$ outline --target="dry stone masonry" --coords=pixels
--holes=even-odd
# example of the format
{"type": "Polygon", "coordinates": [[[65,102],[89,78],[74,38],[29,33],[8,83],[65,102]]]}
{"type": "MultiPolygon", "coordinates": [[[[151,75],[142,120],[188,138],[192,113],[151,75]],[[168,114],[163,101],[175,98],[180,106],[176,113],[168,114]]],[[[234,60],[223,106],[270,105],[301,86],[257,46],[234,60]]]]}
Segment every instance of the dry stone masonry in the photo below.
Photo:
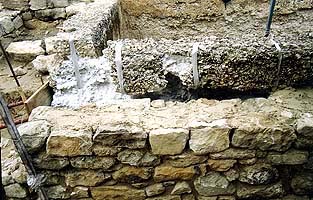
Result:
{"type": "MultiPolygon", "coordinates": [[[[140,200],[163,200],[274,199],[299,199],[308,200],[313,197],[312,189],[313,170],[312,166],[313,122],[313,90],[299,90],[289,89],[276,92],[268,98],[254,98],[245,100],[235,99],[219,101],[215,100],[199,99],[184,103],[159,100],[147,104],[147,99],[130,100],[105,106],[100,108],[89,106],[74,110],[48,107],[40,107],[33,111],[29,122],[18,128],[38,170],[47,177],[43,185],[51,199],[140,200]]],[[[29,193],[25,183],[26,179],[25,169],[16,158],[16,153],[12,151],[5,162],[16,163],[12,166],[3,162],[4,170],[3,180],[7,197],[14,199],[29,199],[33,193],[29,193]]]]}

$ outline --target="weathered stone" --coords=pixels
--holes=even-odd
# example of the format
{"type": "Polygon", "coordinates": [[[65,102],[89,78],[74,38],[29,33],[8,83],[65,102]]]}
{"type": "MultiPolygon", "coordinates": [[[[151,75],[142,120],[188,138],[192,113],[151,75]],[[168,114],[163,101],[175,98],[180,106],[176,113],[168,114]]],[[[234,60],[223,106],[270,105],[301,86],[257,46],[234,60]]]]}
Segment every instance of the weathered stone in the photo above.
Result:
{"type": "Polygon", "coordinates": [[[41,46],[41,40],[38,40],[34,41],[29,41],[13,42],[10,44],[6,50],[13,59],[17,61],[21,61],[23,62],[28,61],[32,61],[35,57],[39,55],[43,55],[45,52],[45,51],[41,46]]]}
{"type": "Polygon", "coordinates": [[[73,190],[70,195],[72,199],[78,199],[85,198],[89,197],[88,191],[90,190],[86,187],[76,186],[78,187],[73,188],[73,190]]]}
{"type": "Polygon", "coordinates": [[[232,182],[233,181],[238,179],[239,178],[239,174],[237,170],[233,169],[231,169],[223,173],[226,177],[228,181],[232,182]]]}
{"type": "Polygon", "coordinates": [[[194,153],[189,152],[188,153],[184,153],[180,155],[171,156],[167,157],[169,158],[165,161],[174,167],[189,167],[187,166],[203,163],[209,158],[206,156],[199,156],[192,154],[194,153]]]}
{"type": "Polygon", "coordinates": [[[60,19],[65,19],[66,17],[66,15],[65,8],[51,8],[53,9],[49,9],[39,10],[35,11],[35,17],[42,20],[46,20],[55,19],[53,20],[60,19]]]}
{"type": "Polygon", "coordinates": [[[302,173],[304,174],[299,174],[292,178],[291,182],[291,186],[294,192],[299,195],[313,195],[313,189],[312,191],[313,185],[313,173],[302,173]]]}
{"type": "Polygon", "coordinates": [[[135,183],[131,184],[132,186],[138,189],[141,189],[148,186],[150,184],[147,182],[142,182],[140,183],[135,183]]]}
{"type": "Polygon", "coordinates": [[[297,133],[301,135],[301,136],[308,137],[312,137],[313,139],[313,115],[309,113],[305,113],[297,120],[296,125],[297,125],[296,129],[297,133]]]}
{"type": "Polygon", "coordinates": [[[183,194],[181,197],[182,200],[196,200],[194,195],[192,194],[183,194]]]}
{"type": "Polygon", "coordinates": [[[100,187],[95,187],[91,188],[91,194],[93,199],[98,200],[118,200],[116,199],[123,200],[144,200],[145,198],[145,194],[144,190],[139,190],[130,188],[126,186],[98,186],[100,187]]]}
{"type": "Polygon", "coordinates": [[[234,164],[238,161],[234,160],[213,160],[211,159],[207,161],[208,165],[212,170],[217,171],[227,171],[234,166],[234,164]]]}
{"type": "Polygon", "coordinates": [[[12,0],[8,1],[4,0],[0,0],[0,10],[1,12],[2,8],[13,10],[20,11],[24,11],[29,9],[28,0],[12,0]]]}
{"type": "Polygon", "coordinates": [[[5,171],[3,172],[2,173],[2,178],[1,176],[2,180],[2,183],[4,186],[9,185],[14,183],[14,181],[12,175],[7,172],[9,171],[5,171]]]}
{"type": "Polygon", "coordinates": [[[300,196],[292,195],[289,195],[285,196],[279,200],[309,200],[311,199],[307,196],[300,196]]]}
{"type": "Polygon", "coordinates": [[[121,148],[117,148],[109,146],[105,146],[100,144],[94,144],[92,148],[92,149],[95,154],[95,155],[100,156],[115,156],[123,149],[121,148]]]}
{"type": "Polygon", "coordinates": [[[115,163],[115,159],[110,157],[89,156],[83,156],[85,157],[75,157],[70,159],[71,165],[76,168],[95,169],[99,169],[106,170],[112,167],[115,163]]]}
{"type": "Polygon", "coordinates": [[[51,0],[52,3],[54,7],[62,7],[60,8],[64,7],[62,8],[69,6],[69,0],[51,0]]]}
{"type": "Polygon", "coordinates": [[[144,155],[144,153],[140,151],[136,150],[133,150],[127,149],[119,153],[117,159],[122,163],[137,166],[139,165],[139,161],[141,160],[144,155]]]}
{"type": "Polygon", "coordinates": [[[195,171],[194,167],[178,168],[173,167],[168,165],[160,165],[162,166],[157,166],[155,169],[154,177],[153,177],[155,181],[159,182],[163,181],[176,180],[191,180],[194,176],[196,173],[196,169],[195,171]]]}
{"type": "Polygon", "coordinates": [[[20,164],[18,168],[14,171],[13,171],[11,175],[12,175],[12,177],[17,183],[24,184],[27,182],[27,175],[28,175],[26,171],[26,169],[24,165],[20,164]]]}
{"type": "Polygon", "coordinates": [[[147,167],[151,166],[155,166],[159,165],[161,161],[159,157],[150,153],[151,152],[146,152],[142,158],[141,159],[139,163],[140,166],[147,166],[147,167]]]}
{"type": "Polygon", "coordinates": [[[249,198],[251,199],[259,197],[264,198],[274,198],[283,195],[284,191],[283,187],[281,182],[276,183],[271,185],[265,185],[253,186],[245,184],[238,184],[237,189],[237,196],[240,198],[249,198]]]}
{"type": "Polygon", "coordinates": [[[89,131],[80,130],[80,131],[65,130],[61,130],[59,131],[52,131],[48,139],[47,144],[47,154],[49,155],[64,156],[71,156],[90,155],[92,154],[91,150],[92,144],[92,133],[89,131]]]}
{"type": "Polygon", "coordinates": [[[153,100],[151,103],[151,107],[157,108],[161,108],[166,106],[165,103],[165,101],[161,99],[157,99],[159,100],[153,100]]]}
{"type": "Polygon", "coordinates": [[[60,186],[62,185],[56,185],[58,186],[53,186],[47,187],[45,188],[47,195],[50,199],[66,199],[70,198],[70,194],[66,187],[60,186]]]}
{"type": "Polygon", "coordinates": [[[104,181],[105,179],[103,172],[99,171],[89,170],[81,170],[79,171],[71,171],[66,173],[65,176],[65,181],[67,185],[71,187],[80,186],[95,186],[100,183],[104,181]]]}
{"type": "Polygon", "coordinates": [[[120,182],[132,183],[136,183],[144,181],[148,179],[152,176],[152,170],[149,168],[142,168],[130,166],[126,166],[116,171],[112,174],[113,179],[114,179],[120,182]]]}
{"type": "Polygon", "coordinates": [[[1,29],[7,34],[12,33],[10,32],[14,31],[14,23],[12,22],[10,17],[6,16],[4,17],[0,17],[0,29],[1,29]]]}
{"type": "Polygon", "coordinates": [[[189,141],[190,149],[194,151],[198,155],[211,153],[215,152],[219,152],[229,148],[229,135],[230,129],[224,126],[227,126],[223,124],[221,125],[215,126],[202,128],[198,129],[192,129],[191,132],[191,137],[189,141]]]}
{"type": "Polygon", "coordinates": [[[252,165],[256,163],[257,162],[257,158],[253,158],[249,159],[239,160],[239,163],[243,165],[252,165]]]}
{"type": "Polygon", "coordinates": [[[177,182],[171,193],[173,195],[178,195],[186,193],[191,193],[192,191],[189,185],[186,181],[182,181],[184,182],[177,182]]]}
{"type": "Polygon", "coordinates": [[[181,200],[180,196],[176,195],[165,195],[167,196],[162,196],[154,197],[146,198],[146,200],[181,200]]]}
{"type": "Polygon", "coordinates": [[[254,185],[265,184],[273,183],[278,177],[278,173],[277,169],[274,168],[267,164],[254,164],[256,165],[248,166],[240,168],[239,175],[239,181],[247,183],[254,185]]]}
{"type": "Polygon", "coordinates": [[[292,165],[303,164],[308,161],[308,159],[309,153],[306,151],[294,150],[296,149],[292,149],[284,153],[270,152],[266,158],[266,160],[267,160],[274,165],[292,165]]]}
{"type": "Polygon", "coordinates": [[[152,153],[154,154],[165,155],[171,155],[180,154],[184,149],[186,145],[186,143],[189,137],[189,133],[188,130],[179,128],[181,129],[160,129],[152,130],[149,134],[149,141],[152,149],[152,153]]]}
{"type": "Polygon", "coordinates": [[[44,182],[43,181],[43,185],[47,186],[56,185],[60,185],[64,183],[63,177],[61,176],[59,172],[54,171],[50,171],[46,170],[44,172],[40,172],[40,174],[44,174],[46,178],[44,182]]]}
{"type": "Polygon", "coordinates": [[[199,195],[206,196],[225,195],[232,194],[235,192],[235,188],[233,184],[230,183],[225,177],[220,174],[216,172],[212,172],[202,177],[198,177],[194,182],[195,188],[199,194],[199,195]]]}
{"type": "Polygon", "coordinates": [[[14,72],[16,76],[22,76],[26,74],[27,74],[28,71],[26,71],[28,70],[21,67],[17,67],[13,69],[14,72]]]}
{"type": "Polygon", "coordinates": [[[50,55],[41,55],[37,56],[35,60],[32,61],[33,67],[38,71],[44,74],[45,74],[49,72],[50,74],[54,72],[61,64],[63,60],[62,57],[57,54],[54,54],[50,55]]]}
{"type": "Polygon", "coordinates": [[[202,196],[198,196],[198,200],[217,200],[218,197],[217,196],[211,197],[202,196]]]}
{"type": "Polygon", "coordinates": [[[239,149],[231,148],[222,152],[210,154],[210,157],[213,159],[247,159],[254,158],[256,156],[256,152],[255,150],[239,149]]]}
{"type": "Polygon", "coordinates": [[[149,186],[145,188],[145,192],[147,197],[150,197],[154,196],[164,193],[166,188],[164,187],[162,183],[156,183],[158,184],[154,184],[149,186]]]}
{"type": "Polygon", "coordinates": [[[41,121],[31,121],[23,124],[18,127],[18,130],[27,149],[30,153],[33,153],[41,149],[44,145],[50,133],[50,129],[51,125],[47,122],[43,120],[39,120],[41,121]]]}
{"type": "Polygon", "coordinates": [[[268,116],[258,115],[249,116],[242,118],[238,119],[238,123],[235,118],[232,125],[236,127],[234,134],[232,138],[232,145],[236,147],[254,149],[268,150],[281,151],[285,151],[290,148],[292,144],[297,138],[295,133],[293,127],[286,125],[281,124],[277,125],[280,122],[274,121],[268,121],[268,116]]]}
{"type": "Polygon", "coordinates": [[[32,13],[28,11],[29,12],[26,12],[22,13],[22,19],[23,21],[27,21],[32,19],[32,13]]]}
{"type": "Polygon", "coordinates": [[[43,169],[59,170],[69,165],[69,159],[66,157],[56,157],[50,156],[45,153],[41,153],[37,155],[33,158],[34,165],[38,168],[43,169]]]}
{"type": "Polygon", "coordinates": [[[114,126],[109,126],[111,125],[105,126],[103,125],[98,128],[95,135],[93,136],[93,140],[98,143],[104,145],[118,147],[124,147],[132,149],[144,148],[146,143],[147,135],[142,129],[142,128],[135,126],[129,126],[125,125],[125,127],[122,123],[122,125],[114,126]]]}
{"type": "Polygon", "coordinates": [[[8,185],[4,187],[5,192],[6,196],[6,197],[17,198],[25,198],[27,195],[25,188],[23,188],[20,184],[16,183],[14,184],[8,185]]]}
{"type": "Polygon", "coordinates": [[[30,0],[30,5],[31,5],[30,9],[32,10],[36,10],[45,9],[48,7],[48,1],[46,0],[30,0]]]}
{"type": "Polygon", "coordinates": [[[236,200],[236,197],[232,196],[220,196],[219,195],[218,200],[236,200]]]}
{"type": "Polygon", "coordinates": [[[16,16],[18,17],[15,17],[13,21],[14,27],[16,30],[23,26],[23,21],[21,17],[20,16],[16,16]]]}

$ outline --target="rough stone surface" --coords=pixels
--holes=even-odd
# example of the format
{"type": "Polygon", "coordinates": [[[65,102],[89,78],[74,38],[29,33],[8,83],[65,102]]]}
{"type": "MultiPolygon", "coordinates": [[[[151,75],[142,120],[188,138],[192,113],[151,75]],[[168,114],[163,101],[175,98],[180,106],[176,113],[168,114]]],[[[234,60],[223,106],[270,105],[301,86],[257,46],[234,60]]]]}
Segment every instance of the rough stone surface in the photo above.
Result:
{"type": "Polygon", "coordinates": [[[20,28],[24,25],[23,22],[22,18],[19,16],[18,16],[14,18],[13,21],[14,27],[16,30],[20,28]]]}
{"type": "Polygon", "coordinates": [[[12,56],[14,60],[25,62],[26,61],[30,61],[39,55],[43,55],[45,52],[41,45],[41,40],[38,40],[34,41],[28,41],[14,42],[10,44],[6,50],[10,56],[12,56]]]}
{"type": "Polygon", "coordinates": [[[95,169],[107,170],[115,164],[115,159],[110,157],[98,157],[93,156],[89,157],[75,157],[70,159],[70,162],[72,166],[76,168],[95,169]]]}
{"type": "Polygon", "coordinates": [[[69,6],[69,0],[53,0],[51,1],[54,7],[62,7],[60,8],[65,7],[69,6]]]}
{"type": "Polygon", "coordinates": [[[145,198],[148,200],[181,200],[180,196],[176,195],[167,195],[165,196],[161,196],[155,197],[145,198]]]}
{"type": "Polygon", "coordinates": [[[44,169],[59,170],[63,168],[64,168],[70,164],[69,159],[70,158],[64,157],[56,157],[50,156],[45,153],[40,153],[39,155],[35,155],[33,158],[34,165],[38,168],[40,169],[44,169]]]}
{"type": "Polygon", "coordinates": [[[89,170],[82,170],[78,171],[71,171],[65,174],[65,181],[67,185],[71,187],[80,186],[95,186],[100,183],[104,181],[105,179],[103,172],[99,171],[89,170]]]}
{"type": "Polygon", "coordinates": [[[166,189],[163,185],[162,183],[156,183],[158,184],[154,184],[149,186],[145,188],[145,192],[148,197],[150,197],[158,195],[164,193],[166,189]]]}
{"type": "Polygon", "coordinates": [[[50,55],[41,55],[37,56],[35,60],[32,61],[32,63],[35,69],[40,72],[45,74],[49,72],[49,73],[53,73],[60,65],[63,59],[58,55],[57,54],[54,54],[50,55]]]}
{"type": "Polygon", "coordinates": [[[18,127],[18,130],[27,149],[30,153],[34,153],[34,152],[39,150],[43,147],[46,142],[46,141],[50,134],[50,130],[51,126],[47,121],[42,120],[40,121],[33,121],[25,123],[18,127]]]}
{"type": "Polygon", "coordinates": [[[200,156],[194,155],[190,152],[186,153],[174,156],[169,156],[167,160],[165,161],[174,167],[187,167],[191,165],[195,165],[198,164],[203,163],[209,158],[206,156],[200,156]]]}
{"type": "Polygon", "coordinates": [[[78,186],[74,188],[70,195],[72,199],[78,199],[85,198],[89,197],[88,191],[90,190],[86,187],[85,187],[78,186]]]}
{"type": "Polygon", "coordinates": [[[247,183],[254,185],[265,184],[273,183],[278,177],[278,173],[277,169],[271,167],[271,165],[265,164],[255,164],[255,165],[243,167],[240,169],[239,176],[239,181],[247,183]]]}
{"type": "Polygon", "coordinates": [[[312,195],[313,193],[312,189],[313,187],[313,173],[302,173],[304,174],[299,174],[294,177],[291,182],[291,186],[294,192],[299,195],[312,195]]]}
{"type": "Polygon", "coordinates": [[[276,183],[271,185],[265,185],[253,186],[245,184],[239,184],[237,188],[237,196],[240,198],[256,198],[262,196],[260,197],[267,198],[273,198],[282,196],[284,192],[284,190],[281,182],[276,183]]]}
{"type": "Polygon", "coordinates": [[[282,153],[270,152],[266,158],[268,161],[274,165],[293,165],[302,164],[306,162],[307,162],[309,154],[307,151],[303,151],[292,149],[284,153],[282,153]]]}
{"type": "Polygon", "coordinates": [[[207,175],[202,177],[198,177],[194,182],[195,188],[199,194],[199,195],[206,196],[225,195],[229,194],[233,194],[235,191],[235,187],[222,175],[216,172],[212,172],[207,175]]]}
{"type": "Polygon", "coordinates": [[[31,10],[35,10],[46,9],[48,6],[48,1],[46,0],[30,0],[30,8],[31,10]]]}
{"type": "Polygon", "coordinates": [[[16,183],[14,184],[12,184],[4,187],[5,193],[7,197],[18,198],[25,198],[27,194],[25,188],[21,187],[21,185],[16,183]]]}
{"type": "Polygon", "coordinates": [[[152,151],[153,154],[166,155],[171,155],[180,154],[184,149],[189,136],[189,134],[188,130],[184,129],[156,129],[158,130],[154,130],[149,133],[149,141],[151,145],[152,151]]]}
{"type": "Polygon", "coordinates": [[[58,19],[65,19],[66,17],[66,13],[65,8],[51,8],[53,9],[36,10],[35,13],[35,17],[42,20],[47,21],[51,19],[55,20],[58,19]]]}
{"type": "Polygon", "coordinates": [[[191,137],[189,143],[191,151],[192,150],[197,154],[204,154],[223,151],[229,147],[229,133],[230,129],[229,128],[225,128],[205,127],[207,128],[199,129],[192,129],[191,132],[191,137]]]}
{"type": "Polygon", "coordinates": [[[104,200],[102,199],[109,200],[117,200],[115,199],[124,200],[144,200],[145,198],[145,194],[144,190],[131,189],[131,188],[124,186],[98,186],[100,187],[95,187],[91,188],[91,194],[93,199],[98,200],[104,200]]]}
{"type": "Polygon", "coordinates": [[[4,33],[8,34],[12,32],[14,29],[14,24],[10,18],[11,17],[7,17],[7,16],[5,17],[1,17],[0,20],[0,29],[4,31],[4,33]]]}
{"type": "Polygon", "coordinates": [[[174,187],[172,191],[171,192],[172,195],[180,195],[186,193],[191,193],[192,191],[188,183],[189,182],[184,181],[182,182],[177,182],[174,187]]]}
{"type": "Polygon", "coordinates": [[[155,168],[155,172],[153,177],[155,181],[159,182],[163,181],[176,180],[176,179],[183,180],[189,180],[193,178],[196,173],[196,170],[192,167],[181,168],[177,168],[170,166],[164,165],[160,165],[162,166],[158,166],[155,168]]]}
{"type": "Polygon", "coordinates": [[[99,156],[116,156],[121,150],[121,148],[110,147],[101,145],[102,144],[96,144],[94,145],[93,145],[92,149],[95,154],[99,156]]]}
{"type": "Polygon", "coordinates": [[[120,162],[125,164],[134,165],[134,166],[139,165],[139,161],[141,160],[144,155],[144,153],[140,151],[136,150],[134,150],[126,149],[118,154],[118,157],[117,157],[120,162]]]}
{"type": "Polygon", "coordinates": [[[231,148],[224,151],[223,152],[210,154],[210,157],[213,159],[245,159],[254,158],[256,156],[256,152],[255,150],[239,149],[231,148]]]}
{"type": "Polygon", "coordinates": [[[234,166],[234,164],[238,161],[234,160],[213,160],[211,159],[207,161],[208,165],[210,168],[211,169],[215,171],[227,171],[234,166]]]}
{"type": "Polygon", "coordinates": [[[92,137],[91,139],[92,133],[88,131],[78,131],[64,130],[62,131],[52,131],[48,139],[47,144],[47,154],[49,155],[64,156],[72,156],[87,155],[91,155],[92,137]]]}
{"type": "Polygon", "coordinates": [[[53,186],[46,188],[46,192],[49,198],[54,199],[66,199],[70,198],[70,195],[66,188],[67,187],[60,186],[62,185],[56,185],[58,186],[53,186]]]}
{"type": "Polygon", "coordinates": [[[116,171],[112,174],[113,179],[114,179],[120,182],[132,183],[136,183],[144,181],[148,179],[152,176],[152,170],[148,168],[139,168],[131,166],[126,166],[116,171]]]}

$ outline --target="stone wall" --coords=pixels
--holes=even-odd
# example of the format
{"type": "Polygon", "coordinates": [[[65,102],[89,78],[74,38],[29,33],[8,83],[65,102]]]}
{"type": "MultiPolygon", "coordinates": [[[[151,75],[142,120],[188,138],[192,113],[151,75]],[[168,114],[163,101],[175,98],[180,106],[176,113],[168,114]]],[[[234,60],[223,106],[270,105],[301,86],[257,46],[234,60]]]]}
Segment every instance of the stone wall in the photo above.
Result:
{"type": "MultiPolygon", "coordinates": [[[[221,101],[204,99],[193,100],[187,103],[167,102],[160,100],[139,99],[120,102],[100,108],[89,106],[76,110],[47,107],[40,107],[33,111],[29,122],[20,126],[19,130],[39,172],[47,176],[44,185],[50,199],[141,200],[192,200],[273,199],[308,200],[313,197],[312,189],[313,177],[312,159],[313,131],[313,97],[312,90],[297,90],[291,89],[276,92],[267,99],[261,98],[243,100],[235,99],[221,101]]],[[[10,164],[2,163],[4,172],[3,181],[5,187],[6,195],[12,199],[26,199],[30,196],[25,186],[25,169],[12,160],[15,156],[10,155],[10,164]]]]}

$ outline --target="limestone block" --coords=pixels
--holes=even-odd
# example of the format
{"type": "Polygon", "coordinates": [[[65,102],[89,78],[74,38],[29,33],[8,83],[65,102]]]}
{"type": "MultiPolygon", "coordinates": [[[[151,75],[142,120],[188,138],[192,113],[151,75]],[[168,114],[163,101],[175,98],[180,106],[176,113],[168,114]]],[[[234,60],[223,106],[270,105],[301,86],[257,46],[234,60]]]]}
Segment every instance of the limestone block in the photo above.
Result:
{"type": "Polygon", "coordinates": [[[146,198],[146,200],[181,200],[180,196],[176,195],[164,195],[166,196],[161,196],[146,198]]]}
{"type": "Polygon", "coordinates": [[[265,199],[270,198],[278,197],[282,195],[284,192],[283,186],[281,182],[279,182],[274,184],[268,185],[262,185],[254,186],[246,184],[238,184],[237,189],[237,193],[236,193],[239,198],[248,198],[252,199],[257,197],[261,197],[265,199]]]}
{"type": "Polygon", "coordinates": [[[106,157],[90,156],[89,157],[85,156],[84,157],[80,156],[79,157],[75,157],[70,159],[70,162],[72,166],[76,168],[95,169],[99,169],[106,170],[112,167],[115,163],[115,158],[110,157],[106,157]]]}
{"type": "Polygon", "coordinates": [[[21,17],[19,16],[18,16],[14,18],[13,23],[16,30],[23,26],[23,21],[21,17]]]}
{"type": "Polygon", "coordinates": [[[190,185],[189,186],[188,182],[184,181],[182,182],[177,182],[174,187],[172,191],[171,192],[172,195],[179,195],[187,193],[191,193],[192,191],[190,185]]]}
{"type": "Polygon", "coordinates": [[[239,181],[254,185],[267,184],[273,183],[278,177],[278,170],[274,168],[270,165],[266,164],[254,164],[256,165],[241,167],[239,173],[239,181]]]}
{"type": "Polygon", "coordinates": [[[4,187],[5,192],[6,196],[6,197],[17,198],[25,198],[27,196],[26,189],[21,186],[20,184],[16,183],[14,184],[8,185],[4,187]]]}
{"type": "Polygon", "coordinates": [[[227,171],[234,166],[234,164],[238,161],[234,160],[217,160],[209,159],[207,162],[209,167],[211,167],[209,168],[215,171],[227,171]]]}
{"type": "Polygon", "coordinates": [[[73,189],[73,190],[70,195],[72,199],[78,199],[85,198],[89,197],[88,191],[90,190],[86,187],[78,186],[74,188],[73,189]]]}
{"type": "Polygon", "coordinates": [[[155,166],[159,165],[161,161],[159,157],[150,153],[151,152],[146,152],[139,162],[139,166],[155,166]]]}
{"type": "Polygon", "coordinates": [[[67,192],[67,188],[60,185],[55,185],[57,186],[53,186],[47,187],[45,188],[47,195],[49,198],[50,199],[66,199],[70,198],[70,194],[68,190],[67,192]]]}
{"type": "Polygon", "coordinates": [[[13,42],[10,44],[6,50],[9,54],[14,60],[19,61],[25,62],[26,61],[30,61],[39,55],[43,55],[45,52],[41,45],[41,40],[38,40],[34,41],[29,41],[13,42]]]}
{"type": "Polygon", "coordinates": [[[92,133],[89,131],[79,130],[81,131],[64,130],[60,130],[58,131],[52,131],[48,139],[47,144],[47,154],[49,155],[62,156],[72,156],[91,155],[92,153],[91,149],[92,145],[92,133]]]}
{"type": "Polygon", "coordinates": [[[42,20],[47,21],[45,20],[55,19],[53,20],[61,19],[65,19],[66,17],[66,15],[65,8],[51,8],[53,9],[49,9],[39,10],[35,11],[35,17],[42,20]]]}
{"type": "Polygon", "coordinates": [[[286,125],[279,119],[274,120],[270,121],[268,116],[260,114],[252,114],[245,117],[242,117],[238,119],[234,119],[232,123],[236,128],[232,140],[232,145],[236,147],[253,149],[270,150],[280,151],[284,151],[288,150],[297,137],[292,126],[286,125]]]}
{"type": "Polygon", "coordinates": [[[296,130],[299,135],[306,137],[313,138],[313,115],[308,113],[305,113],[298,119],[296,123],[297,125],[296,130]]]}
{"type": "Polygon", "coordinates": [[[157,130],[152,130],[149,135],[149,141],[152,149],[152,153],[154,154],[163,155],[171,155],[180,154],[184,149],[186,145],[186,143],[189,137],[189,133],[188,130],[184,129],[155,129],[157,130]]]}
{"type": "Polygon", "coordinates": [[[4,32],[4,33],[8,34],[12,32],[14,29],[14,24],[11,19],[10,17],[6,16],[2,17],[0,17],[0,30],[1,28],[4,32]]]}
{"type": "Polygon", "coordinates": [[[53,54],[51,55],[41,55],[37,56],[35,60],[32,61],[33,67],[38,71],[44,74],[48,73],[52,73],[56,71],[61,64],[63,60],[62,57],[57,54],[53,54]]]}
{"type": "Polygon", "coordinates": [[[44,146],[46,141],[50,134],[51,125],[46,121],[45,120],[42,120],[38,121],[31,121],[23,124],[18,127],[18,130],[22,138],[22,140],[25,145],[27,149],[30,153],[33,153],[39,150],[44,146]]]}
{"type": "Polygon", "coordinates": [[[122,163],[137,166],[139,165],[139,161],[141,160],[144,155],[144,153],[140,151],[136,150],[127,149],[119,153],[117,159],[122,163]]]}
{"type": "Polygon", "coordinates": [[[229,136],[230,128],[226,127],[228,125],[224,124],[219,124],[216,126],[214,125],[202,128],[192,128],[191,131],[191,137],[189,143],[191,151],[192,150],[198,155],[211,153],[218,152],[222,151],[228,148],[229,148],[229,136]]]}
{"type": "Polygon", "coordinates": [[[157,195],[164,193],[166,189],[163,185],[162,183],[156,183],[158,184],[149,185],[149,186],[145,188],[145,192],[148,197],[156,196],[157,195]]]}
{"type": "Polygon", "coordinates": [[[71,187],[80,186],[95,186],[100,183],[104,181],[105,179],[104,173],[102,171],[88,170],[81,170],[77,171],[70,171],[66,173],[65,174],[65,184],[71,187]]]}
{"type": "Polygon", "coordinates": [[[33,10],[39,10],[48,8],[48,0],[30,0],[30,9],[33,10]]]}
{"type": "Polygon", "coordinates": [[[14,183],[14,181],[12,175],[8,173],[10,172],[6,171],[3,171],[2,174],[2,178],[1,176],[2,180],[2,183],[4,186],[9,185],[14,183]]]}
{"type": "Polygon", "coordinates": [[[116,156],[122,149],[123,148],[118,148],[110,146],[106,146],[99,144],[94,144],[92,148],[93,149],[93,153],[98,156],[116,156]]]}
{"type": "Polygon", "coordinates": [[[160,165],[162,166],[157,166],[155,169],[154,177],[153,177],[155,181],[159,182],[163,181],[178,180],[191,180],[194,176],[196,173],[196,169],[195,171],[194,167],[176,168],[169,165],[160,165]]]}
{"type": "Polygon", "coordinates": [[[267,160],[274,165],[295,165],[307,163],[309,154],[307,151],[303,151],[292,149],[284,153],[272,152],[271,152],[267,155],[266,160],[267,160]]]}
{"type": "Polygon", "coordinates": [[[119,181],[117,182],[135,183],[139,183],[148,179],[152,176],[152,172],[151,168],[142,168],[131,166],[126,166],[116,171],[112,174],[113,179],[119,181]]]}
{"type": "Polygon", "coordinates": [[[33,162],[36,167],[40,169],[46,169],[55,170],[59,170],[64,168],[70,164],[69,159],[66,157],[55,157],[47,155],[45,152],[43,152],[39,154],[34,156],[33,158],[33,162]]]}
{"type": "Polygon", "coordinates": [[[31,20],[33,17],[32,18],[32,13],[30,12],[25,12],[23,13],[22,14],[22,20],[25,21],[31,20]]]}
{"type": "MultiPolygon", "coordinates": [[[[2,3],[3,7],[7,9],[14,10],[24,11],[29,9],[28,0],[0,0],[0,4],[2,3]]],[[[0,10],[1,10],[1,6],[0,5],[0,10]]]]}
{"type": "Polygon", "coordinates": [[[208,158],[208,156],[202,156],[194,155],[193,153],[189,152],[178,155],[170,156],[165,161],[174,167],[187,167],[191,165],[195,165],[197,164],[204,163],[208,158]]]}
{"type": "Polygon", "coordinates": [[[69,0],[51,0],[53,6],[57,8],[61,7],[59,8],[65,8],[65,7],[69,6],[69,0]]]}
{"type": "Polygon", "coordinates": [[[204,196],[226,195],[233,194],[236,190],[233,184],[230,183],[226,178],[226,177],[216,172],[212,172],[202,177],[198,177],[194,182],[195,188],[199,194],[199,195],[204,196]]]}
{"type": "Polygon", "coordinates": [[[16,170],[11,173],[11,175],[15,182],[19,183],[20,184],[25,184],[27,181],[27,175],[29,174],[27,174],[25,166],[22,164],[20,164],[16,170]]]}
{"type": "Polygon", "coordinates": [[[129,187],[125,186],[98,186],[100,187],[95,187],[91,188],[91,194],[93,199],[98,200],[117,200],[115,199],[124,200],[144,200],[145,198],[145,194],[144,190],[133,189],[129,187]]]}
{"type": "Polygon", "coordinates": [[[222,152],[216,153],[209,154],[212,159],[248,159],[256,157],[256,152],[255,150],[241,149],[231,148],[222,152]]]}

